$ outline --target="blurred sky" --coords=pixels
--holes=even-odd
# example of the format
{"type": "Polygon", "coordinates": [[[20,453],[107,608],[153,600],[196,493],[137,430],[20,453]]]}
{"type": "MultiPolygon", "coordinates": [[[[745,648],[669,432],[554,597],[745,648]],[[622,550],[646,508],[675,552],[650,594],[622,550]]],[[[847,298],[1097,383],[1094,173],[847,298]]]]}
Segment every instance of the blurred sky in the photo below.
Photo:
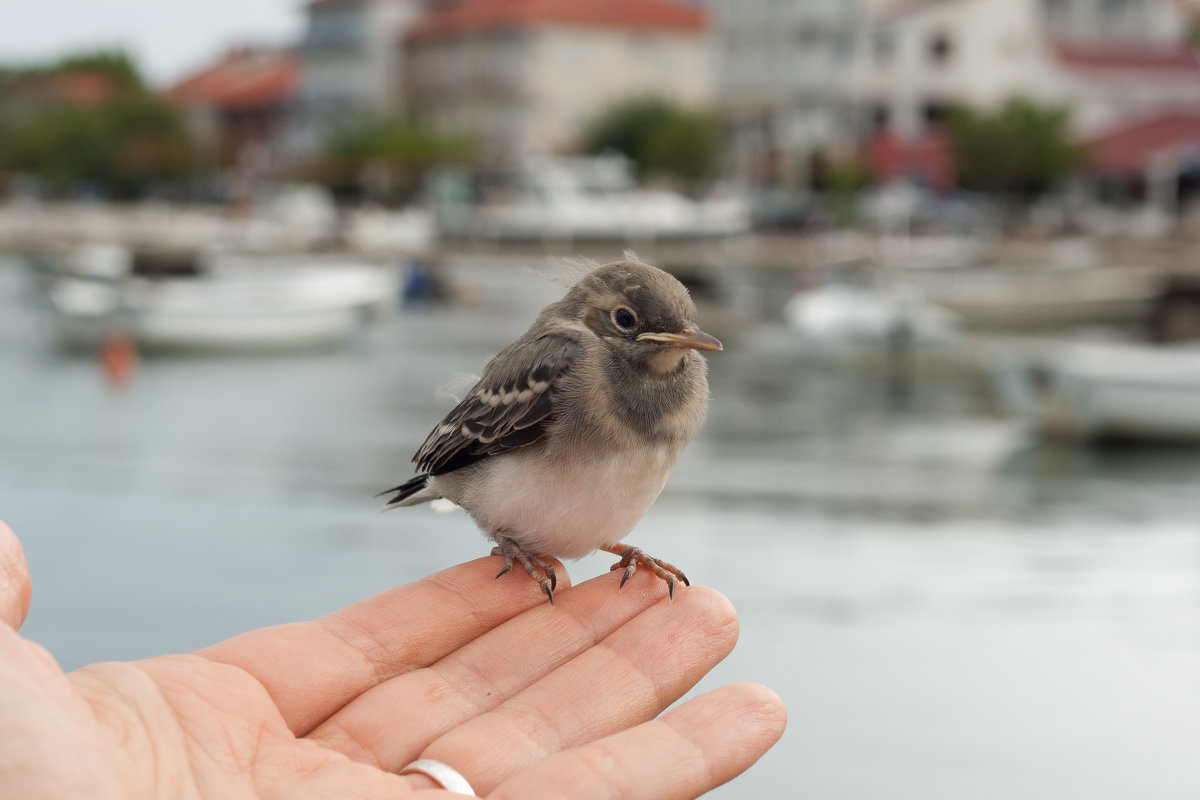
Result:
{"type": "Polygon", "coordinates": [[[146,78],[157,86],[167,84],[203,65],[234,43],[288,43],[298,36],[302,26],[304,0],[34,0],[0,0],[0,64],[26,63],[51,60],[65,53],[101,47],[123,46],[135,57],[146,78]]]}

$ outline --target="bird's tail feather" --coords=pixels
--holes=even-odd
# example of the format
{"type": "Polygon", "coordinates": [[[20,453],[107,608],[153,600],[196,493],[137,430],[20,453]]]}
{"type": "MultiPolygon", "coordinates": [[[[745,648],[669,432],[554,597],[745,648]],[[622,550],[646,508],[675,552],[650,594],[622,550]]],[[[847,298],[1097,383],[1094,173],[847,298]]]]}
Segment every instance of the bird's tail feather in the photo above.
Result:
{"type": "Polygon", "coordinates": [[[396,493],[385,503],[384,511],[396,508],[413,505],[435,499],[436,495],[431,492],[424,492],[428,485],[430,474],[424,473],[415,476],[404,483],[379,493],[378,496],[396,493]]]}

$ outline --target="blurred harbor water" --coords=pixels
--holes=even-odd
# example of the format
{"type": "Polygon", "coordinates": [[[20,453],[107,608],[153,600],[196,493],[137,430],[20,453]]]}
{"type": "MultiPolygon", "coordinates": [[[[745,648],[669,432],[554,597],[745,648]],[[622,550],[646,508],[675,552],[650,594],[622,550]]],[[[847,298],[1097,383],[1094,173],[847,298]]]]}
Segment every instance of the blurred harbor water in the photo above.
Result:
{"type": "MultiPolygon", "coordinates": [[[[1186,448],[1098,450],[1037,445],[996,413],[977,374],[948,374],[903,387],[877,376],[852,378],[795,355],[785,329],[752,316],[712,359],[711,421],[632,540],[730,596],[742,615],[739,647],[699,688],[740,680],[763,681],[783,694],[792,720],[783,742],[746,775],[714,793],[713,797],[902,798],[1192,798],[1200,788],[1200,451],[1186,448]]],[[[252,627],[315,616],[488,550],[468,517],[415,511],[380,516],[374,493],[408,476],[410,455],[451,402],[447,388],[517,335],[560,288],[519,271],[516,263],[476,257],[449,264],[459,303],[403,311],[336,350],[266,358],[188,356],[145,358],[132,385],[119,393],[104,384],[94,359],[54,351],[37,300],[18,261],[0,260],[0,516],[23,538],[36,587],[26,634],[46,645],[65,667],[192,649],[252,627]]],[[[576,581],[606,571],[609,558],[591,557],[569,567],[576,581]]],[[[732,297],[770,292],[744,275],[728,277],[732,297]]]]}

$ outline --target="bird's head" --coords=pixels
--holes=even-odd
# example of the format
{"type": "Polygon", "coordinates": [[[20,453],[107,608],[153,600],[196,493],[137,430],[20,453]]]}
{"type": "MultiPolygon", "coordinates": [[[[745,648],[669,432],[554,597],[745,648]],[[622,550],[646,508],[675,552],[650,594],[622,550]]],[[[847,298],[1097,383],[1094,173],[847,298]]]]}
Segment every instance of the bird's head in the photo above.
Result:
{"type": "Polygon", "coordinates": [[[662,375],[676,369],[689,350],[719,351],[723,347],[718,340],[700,330],[696,323],[696,308],[686,288],[673,276],[655,267],[633,261],[622,261],[600,267],[587,274],[570,289],[564,301],[580,321],[617,357],[636,366],[662,375]]]}

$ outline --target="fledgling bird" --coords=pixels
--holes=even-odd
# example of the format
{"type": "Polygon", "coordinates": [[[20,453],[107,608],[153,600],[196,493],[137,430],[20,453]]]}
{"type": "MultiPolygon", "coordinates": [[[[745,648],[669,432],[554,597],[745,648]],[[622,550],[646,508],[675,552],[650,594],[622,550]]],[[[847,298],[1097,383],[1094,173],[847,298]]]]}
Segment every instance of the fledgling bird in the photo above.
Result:
{"type": "Polygon", "coordinates": [[[677,580],[689,584],[682,570],[621,542],[657,498],[681,452],[703,423],[708,401],[707,362],[697,351],[721,351],[721,342],[697,328],[695,306],[684,286],[667,272],[631,259],[592,269],[573,284],[562,299],[544,308],[527,332],[488,362],[479,381],[430,434],[413,459],[420,474],[383,494],[394,493],[384,510],[445,498],[467,510],[506,562],[497,579],[519,562],[553,602],[556,577],[548,557],[578,558],[599,549],[621,556],[612,569],[624,569],[621,586],[641,564],[666,581],[672,597],[677,580]]]}

